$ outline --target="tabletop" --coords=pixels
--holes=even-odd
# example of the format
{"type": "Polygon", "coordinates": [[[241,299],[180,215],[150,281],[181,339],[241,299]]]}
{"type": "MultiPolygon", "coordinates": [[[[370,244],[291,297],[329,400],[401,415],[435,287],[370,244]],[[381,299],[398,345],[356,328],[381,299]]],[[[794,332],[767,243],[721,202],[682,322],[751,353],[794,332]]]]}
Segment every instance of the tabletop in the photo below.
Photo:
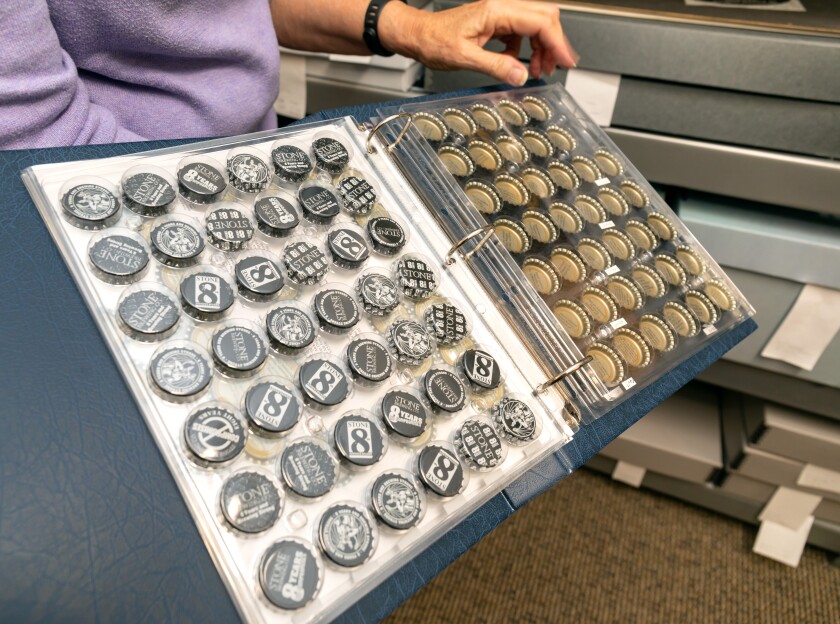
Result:
{"type": "MultiPolygon", "coordinates": [[[[2,324],[0,359],[0,424],[0,612],[6,621],[223,622],[238,619],[237,613],[147,427],[58,251],[20,179],[21,170],[32,165],[121,155],[178,144],[186,141],[155,142],[0,152],[0,268],[0,317],[2,324]]],[[[706,348],[597,421],[582,428],[560,454],[549,457],[446,534],[342,615],[342,622],[371,622],[386,616],[519,507],[581,465],[633,423],[754,330],[750,320],[732,332],[716,337],[706,348]]],[[[317,115],[309,120],[350,113],[363,120],[372,114],[369,106],[317,115]]]]}

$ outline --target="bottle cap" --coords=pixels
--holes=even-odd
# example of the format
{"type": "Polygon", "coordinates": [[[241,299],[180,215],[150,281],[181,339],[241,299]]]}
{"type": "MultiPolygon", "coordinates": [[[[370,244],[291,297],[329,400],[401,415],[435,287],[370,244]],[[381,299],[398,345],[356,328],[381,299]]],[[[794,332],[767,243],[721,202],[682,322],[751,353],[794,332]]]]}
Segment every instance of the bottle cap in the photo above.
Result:
{"type": "Polygon", "coordinates": [[[316,334],[316,329],[310,316],[300,308],[286,304],[273,308],[266,317],[266,329],[272,345],[281,352],[294,352],[307,347],[313,342],[316,334]]]}
{"type": "Polygon", "coordinates": [[[397,285],[389,278],[378,273],[366,273],[356,282],[356,291],[366,312],[374,316],[386,316],[398,306],[399,300],[397,285]]]}
{"type": "Polygon", "coordinates": [[[427,299],[435,290],[438,284],[436,273],[431,264],[422,258],[415,256],[405,255],[396,263],[396,272],[397,284],[404,295],[410,299],[419,300],[427,299]]]}
{"type": "Polygon", "coordinates": [[[501,439],[499,435],[491,424],[475,419],[466,419],[458,429],[455,435],[455,443],[460,455],[470,467],[479,470],[488,470],[496,467],[502,463],[504,455],[501,439]]]}
{"type": "Polygon", "coordinates": [[[233,527],[245,533],[258,533],[269,529],[275,524],[283,508],[283,499],[280,491],[271,478],[257,471],[245,470],[233,474],[225,480],[220,495],[221,508],[226,521],[233,527]]]}
{"type": "Polygon", "coordinates": [[[464,177],[472,175],[475,171],[476,165],[467,149],[455,144],[444,144],[438,150],[438,155],[445,168],[455,177],[464,177]]]}
{"type": "Polygon", "coordinates": [[[431,368],[424,377],[424,391],[434,410],[452,413],[460,411],[466,404],[467,394],[466,389],[458,376],[448,370],[431,368]]]}
{"type": "Polygon", "coordinates": [[[470,108],[472,114],[479,126],[491,132],[495,132],[501,129],[504,123],[501,117],[493,106],[481,103],[477,103],[470,108]]]}
{"type": "Polygon", "coordinates": [[[130,336],[144,342],[160,339],[172,333],[180,317],[180,307],[174,293],[156,284],[147,283],[141,284],[134,288],[127,290],[120,299],[117,308],[119,322],[122,329],[130,336]]]}
{"type": "Polygon", "coordinates": [[[554,303],[551,309],[561,325],[572,338],[581,338],[587,336],[591,332],[592,326],[588,315],[582,307],[573,301],[565,299],[561,299],[554,303]]]}
{"type": "Polygon", "coordinates": [[[315,140],[312,145],[315,158],[316,166],[322,170],[332,174],[339,174],[349,165],[350,155],[346,147],[339,141],[330,137],[322,137],[315,140]]]}
{"type": "Polygon", "coordinates": [[[530,198],[530,193],[524,182],[519,178],[510,174],[504,173],[497,176],[494,180],[494,184],[499,194],[504,201],[515,206],[521,206],[527,204],[530,198]]]}
{"type": "Polygon", "coordinates": [[[424,313],[424,318],[427,330],[435,337],[439,344],[446,345],[455,345],[465,338],[469,331],[467,320],[465,316],[456,306],[446,303],[436,303],[429,306],[424,313]]]}
{"type": "Polygon", "coordinates": [[[604,384],[610,387],[615,386],[623,380],[625,375],[624,365],[618,353],[610,347],[601,343],[596,343],[587,348],[586,355],[592,358],[591,365],[594,371],[604,384]]]}
{"type": "Polygon", "coordinates": [[[326,274],[329,268],[329,262],[323,251],[313,244],[302,240],[298,240],[286,245],[283,252],[283,262],[286,268],[289,280],[299,285],[310,285],[319,282],[326,274]]]}
{"type": "Polygon", "coordinates": [[[385,380],[391,375],[393,368],[393,360],[384,345],[372,338],[359,338],[351,341],[347,348],[347,362],[353,376],[358,380],[371,383],[377,383],[385,380]]]}
{"type": "Polygon", "coordinates": [[[420,111],[412,115],[412,123],[417,129],[423,137],[430,141],[439,142],[446,138],[449,130],[445,123],[436,113],[425,111],[420,111]]]}
{"type": "Polygon", "coordinates": [[[208,267],[207,271],[200,269],[196,272],[189,275],[181,282],[180,288],[181,302],[186,312],[191,316],[200,320],[214,320],[223,316],[235,301],[235,294],[229,283],[218,271],[212,270],[208,267]]]}
{"type": "Polygon", "coordinates": [[[310,222],[317,224],[329,224],[340,212],[342,204],[337,192],[330,187],[320,183],[308,183],[298,190],[298,200],[302,210],[303,217],[310,222]]]}
{"type": "Polygon", "coordinates": [[[283,182],[297,183],[301,182],[308,177],[313,168],[313,164],[306,152],[298,147],[290,144],[276,146],[271,153],[271,158],[276,176],[283,182]]]}
{"type": "Polygon", "coordinates": [[[554,145],[546,134],[533,128],[523,130],[522,137],[523,142],[530,153],[536,157],[541,158],[548,158],[554,151],[554,145]]]}
{"type": "Polygon", "coordinates": [[[377,476],[371,487],[371,506],[378,519],[388,527],[398,530],[407,530],[419,524],[424,512],[424,501],[422,493],[417,487],[412,479],[398,472],[389,471],[377,476]]]}
{"type": "Polygon", "coordinates": [[[444,121],[449,128],[455,132],[464,136],[470,136],[479,130],[475,120],[469,111],[454,107],[450,107],[443,110],[442,114],[444,121]]]}
{"type": "Polygon", "coordinates": [[[345,209],[354,215],[366,215],[372,210],[377,200],[377,193],[368,181],[355,175],[347,175],[340,180],[338,188],[343,200],[345,209]]]}
{"type": "Polygon", "coordinates": [[[620,186],[621,191],[630,204],[637,208],[644,208],[651,202],[646,191],[638,184],[632,181],[623,181],[620,186]]]}
{"type": "Polygon", "coordinates": [[[411,392],[404,390],[391,390],[384,395],[381,402],[382,413],[384,422],[389,429],[400,436],[411,439],[420,437],[426,430],[428,422],[427,412],[421,400],[411,392]]]}
{"type": "Polygon", "coordinates": [[[310,603],[320,590],[323,579],[322,567],[312,547],[301,540],[294,538],[287,538],[274,543],[263,555],[259,570],[259,580],[263,593],[270,602],[281,609],[290,610],[300,609],[310,603]]]}
{"type": "Polygon", "coordinates": [[[263,157],[254,152],[233,150],[237,153],[230,153],[227,159],[228,180],[233,187],[245,193],[257,193],[264,189],[269,183],[271,176],[269,165],[263,157]]]}
{"type": "Polygon", "coordinates": [[[391,325],[388,335],[389,344],[398,361],[411,366],[418,366],[431,356],[433,346],[430,336],[422,326],[415,321],[407,320],[399,320],[391,325]]]}
{"type": "Polygon", "coordinates": [[[189,201],[199,204],[210,204],[219,199],[227,187],[227,183],[223,174],[215,163],[208,161],[185,159],[193,162],[183,162],[177,173],[179,193],[189,201]]]}
{"type": "Polygon", "coordinates": [[[136,280],[143,274],[148,265],[150,257],[150,252],[144,240],[135,233],[129,230],[103,232],[99,234],[92,240],[88,250],[88,256],[94,273],[102,280],[112,284],[126,284],[136,280]]]}
{"type": "Polygon", "coordinates": [[[616,155],[605,149],[598,149],[595,154],[595,159],[599,167],[604,174],[611,177],[618,176],[622,174],[624,170],[623,166],[616,155]]]}
{"type": "Polygon", "coordinates": [[[267,355],[267,350],[264,339],[257,331],[239,322],[234,321],[224,326],[213,334],[211,342],[214,359],[219,368],[228,375],[236,377],[250,376],[257,372],[265,363],[267,355]]]}
{"type": "Polygon", "coordinates": [[[509,99],[501,99],[496,105],[498,111],[502,118],[505,122],[514,126],[521,126],[528,123],[530,119],[525,109],[516,101],[509,99]]]}
{"type": "Polygon", "coordinates": [[[157,216],[166,212],[175,200],[177,195],[173,182],[165,171],[144,170],[143,166],[131,168],[124,176],[121,183],[124,205],[133,212],[146,216],[157,216]]]}
{"type": "Polygon", "coordinates": [[[343,268],[351,269],[360,267],[370,256],[370,252],[364,237],[353,228],[346,226],[336,228],[330,231],[327,237],[328,248],[335,263],[343,268]]]}
{"type": "Polygon", "coordinates": [[[373,247],[377,252],[388,255],[393,255],[398,253],[406,243],[407,240],[405,232],[401,225],[395,220],[389,217],[376,217],[371,219],[367,223],[367,230],[371,240],[373,247]]]}
{"type": "Polygon", "coordinates": [[[365,511],[355,504],[339,503],[331,506],[323,513],[319,521],[318,533],[321,549],[330,560],[343,567],[356,567],[366,562],[372,555],[375,549],[376,537],[374,528],[365,511]]]}
{"type": "Polygon", "coordinates": [[[285,449],[279,459],[278,471],[282,477],[287,487],[295,493],[306,498],[318,498],[329,492],[335,484],[338,471],[337,463],[328,446],[320,440],[313,438],[301,438],[290,443],[285,449]]]}
{"type": "Polygon", "coordinates": [[[212,370],[209,358],[204,350],[193,344],[166,343],[155,352],[150,363],[149,374],[156,388],[163,392],[168,400],[191,399],[205,390],[212,379],[212,370]]]}
{"type": "Polygon", "coordinates": [[[226,206],[215,209],[206,216],[206,232],[210,243],[215,247],[223,251],[234,251],[240,249],[252,239],[254,232],[254,227],[250,219],[240,210],[232,206],[226,206]]]}
{"type": "Polygon", "coordinates": [[[292,429],[299,421],[302,411],[301,401],[297,392],[290,384],[278,380],[276,381],[260,381],[249,388],[245,396],[245,413],[250,425],[259,433],[268,437],[275,437],[292,429]]]}
{"type": "Polygon", "coordinates": [[[246,298],[256,301],[265,301],[277,294],[284,287],[284,280],[279,268],[273,261],[261,254],[241,258],[234,267],[234,272],[239,292],[246,298]]]}
{"type": "Polygon", "coordinates": [[[603,176],[595,161],[585,156],[579,155],[573,157],[571,161],[571,165],[577,174],[585,181],[591,183],[603,176]]]}
{"type": "Polygon", "coordinates": [[[466,475],[464,469],[455,452],[446,446],[438,443],[432,443],[422,449],[418,457],[418,476],[425,486],[434,493],[444,497],[452,497],[462,492],[466,485],[466,475]]]}
{"type": "Polygon", "coordinates": [[[288,236],[299,225],[300,220],[296,211],[292,204],[282,197],[270,195],[257,199],[254,206],[254,212],[259,230],[269,236],[280,238],[288,236]]]}
{"type": "Polygon", "coordinates": [[[541,122],[545,122],[549,120],[552,114],[551,109],[547,101],[540,96],[530,95],[526,95],[521,102],[521,106],[532,119],[541,122]]]}
{"type": "Polygon", "coordinates": [[[345,333],[359,322],[360,316],[358,307],[351,295],[338,288],[328,288],[317,293],[313,300],[313,308],[320,324],[321,328],[330,333],[336,334],[345,333]]]}
{"type": "Polygon", "coordinates": [[[535,414],[526,403],[518,399],[504,397],[492,407],[491,412],[499,434],[505,439],[511,442],[526,442],[534,439],[537,433],[537,423],[535,414]]]}
{"type": "Polygon", "coordinates": [[[501,372],[498,364],[493,356],[481,349],[476,349],[472,348],[464,352],[461,361],[461,366],[464,373],[474,388],[480,390],[489,390],[497,388],[501,382],[501,372]]]}
{"type": "Polygon", "coordinates": [[[335,406],[343,401],[350,395],[350,383],[345,373],[338,365],[326,358],[318,357],[307,361],[299,368],[299,384],[305,397],[310,404],[327,407],[335,406]]]}
{"type": "Polygon", "coordinates": [[[571,132],[557,124],[552,124],[546,129],[546,133],[553,145],[557,148],[567,152],[571,152],[576,148],[577,144],[576,140],[571,132]]]}
{"type": "Polygon", "coordinates": [[[502,200],[495,188],[491,185],[481,180],[470,180],[466,184],[464,188],[466,194],[478,211],[487,214],[494,214],[502,209],[502,200]]]}
{"type": "Polygon", "coordinates": [[[193,459],[202,465],[219,465],[227,463],[239,456],[245,447],[247,433],[240,417],[233,408],[220,404],[211,404],[197,408],[189,415],[184,424],[184,441],[189,452],[193,455],[193,459]]]}
{"type": "Polygon", "coordinates": [[[467,145],[467,150],[473,160],[478,166],[490,171],[496,171],[503,165],[503,157],[495,145],[482,139],[473,139],[467,145]]]}
{"type": "Polygon", "coordinates": [[[623,359],[630,367],[637,368],[643,368],[650,364],[651,358],[651,353],[648,343],[642,335],[633,329],[626,327],[618,329],[612,339],[613,345],[623,359]]]}
{"type": "Polygon", "coordinates": [[[381,460],[386,451],[385,440],[379,426],[371,419],[359,413],[350,413],[341,417],[336,423],[333,434],[336,448],[340,457],[350,463],[359,466],[370,466],[381,460]]]}

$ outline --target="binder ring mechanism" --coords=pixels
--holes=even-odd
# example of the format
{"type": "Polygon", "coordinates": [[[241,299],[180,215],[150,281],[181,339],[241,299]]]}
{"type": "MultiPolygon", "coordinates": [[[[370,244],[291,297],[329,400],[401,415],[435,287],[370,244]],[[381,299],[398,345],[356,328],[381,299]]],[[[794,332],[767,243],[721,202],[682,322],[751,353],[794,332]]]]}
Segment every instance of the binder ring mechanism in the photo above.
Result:
{"type": "MultiPolygon", "coordinates": [[[[550,379],[540,384],[535,388],[534,393],[535,395],[542,394],[550,388],[567,377],[573,374],[593,360],[592,356],[587,356],[560,372],[550,379]]],[[[564,396],[565,396],[565,392],[561,392],[564,396]]]]}
{"type": "Polygon", "coordinates": [[[408,120],[402,128],[396,138],[392,143],[386,145],[385,149],[388,154],[392,153],[399,143],[402,141],[412,124],[412,117],[410,113],[406,112],[402,112],[387,117],[378,122],[371,130],[366,140],[366,148],[368,153],[372,154],[376,152],[376,148],[372,143],[374,138],[384,126],[398,119],[406,119],[408,120]]]}
{"type": "Polygon", "coordinates": [[[477,237],[481,236],[478,242],[473,249],[467,252],[462,252],[462,256],[465,261],[468,260],[488,242],[495,232],[495,225],[489,224],[470,232],[452,246],[447,253],[445,259],[445,266],[451,266],[455,261],[454,254],[469,241],[477,237]]]}

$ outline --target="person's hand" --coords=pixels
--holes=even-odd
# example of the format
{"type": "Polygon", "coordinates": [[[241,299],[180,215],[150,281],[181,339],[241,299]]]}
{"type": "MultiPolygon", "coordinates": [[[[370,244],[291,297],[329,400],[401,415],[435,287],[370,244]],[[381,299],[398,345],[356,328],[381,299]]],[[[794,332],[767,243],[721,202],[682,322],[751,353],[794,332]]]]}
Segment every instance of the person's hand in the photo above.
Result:
{"type": "Polygon", "coordinates": [[[379,29],[380,40],[386,48],[400,54],[414,58],[434,69],[469,69],[487,74],[500,81],[519,86],[528,80],[529,71],[518,59],[522,38],[529,37],[533,53],[530,60],[530,75],[535,78],[543,74],[552,74],[557,66],[576,67],[578,58],[562,30],[557,6],[552,3],[522,0],[479,0],[455,8],[433,13],[412,9],[401,2],[389,2],[380,14],[379,29]],[[503,53],[496,53],[484,50],[483,46],[491,39],[498,39],[507,45],[503,53]]]}

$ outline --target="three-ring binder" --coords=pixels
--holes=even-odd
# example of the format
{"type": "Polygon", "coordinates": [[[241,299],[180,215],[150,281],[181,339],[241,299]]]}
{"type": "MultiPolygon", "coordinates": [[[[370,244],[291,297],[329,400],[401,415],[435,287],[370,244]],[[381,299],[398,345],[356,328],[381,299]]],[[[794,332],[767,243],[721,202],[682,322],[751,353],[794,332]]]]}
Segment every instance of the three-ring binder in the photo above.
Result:
{"type": "Polygon", "coordinates": [[[385,149],[388,154],[392,153],[399,143],[402,141],[412,124],[412,115],[406,112],[402,112],[387,117],[383,119],[374,126],[369,133],[365,143],[368,154],[376,153],[376,149],[372,142],[373,139],[382,128],[389,123],[398,119],[408,119],[407,123],[403,126],[396,138],[392,143],[386,145],[385,149]]]}
{"type": "Polygon", "coordinates": [[[469,233],[463,237],[450,248],[445,257],[445,266],[451,266],[455,261],[454,254],[466,243],[474,238],[483,235],[474,248],[467,252],[462,252],[463,258],[466,262],[488,242],[495,232],[495,226],[492,224],[488,224],[477,229],[469,233]]]}

